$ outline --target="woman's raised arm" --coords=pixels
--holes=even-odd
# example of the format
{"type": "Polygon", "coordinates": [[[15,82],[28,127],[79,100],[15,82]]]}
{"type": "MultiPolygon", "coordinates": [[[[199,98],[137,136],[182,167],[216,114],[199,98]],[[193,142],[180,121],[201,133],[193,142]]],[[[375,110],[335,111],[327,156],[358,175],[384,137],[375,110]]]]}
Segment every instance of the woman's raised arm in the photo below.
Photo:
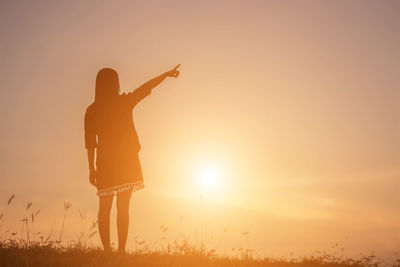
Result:
{"type": "Polygon", "coordinates": [[[134,106],[142,100],[151,93],[151,90],[157,86],[168,77],[172,77],[176,78],[178,77],[180,73],[177,69],[180,65],[180,64],[173,69],[164,73],[158,77],[154,78],[147,82],[142,85],[134,91],[132,93],[128,93],[127,95],[130,99],[130,103],[134,106]]]}

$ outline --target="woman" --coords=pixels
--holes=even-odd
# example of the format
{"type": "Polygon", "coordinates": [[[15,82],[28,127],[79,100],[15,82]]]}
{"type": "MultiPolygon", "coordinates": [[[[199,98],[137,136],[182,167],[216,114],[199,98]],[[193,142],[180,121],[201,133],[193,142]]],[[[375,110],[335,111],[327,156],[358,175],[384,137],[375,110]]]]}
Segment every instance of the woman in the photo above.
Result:
{"type": "Polygon", "coordinates": [[[120,90],[118,74],[115,70],[108,68],[101,69],[96,76],[95,101],[86,110],[84,125],[85,131],[85,146],[88,152],[89,170],[89,180],[91,184],[97,187],[99,200],[98,224],[100,237],[105,251],[111,251],[110,240],[110,213],[114,195],[116,195],[118,243],[118,252],[125,253],[129,222],[129,205],[132,192],[144,187],[141,167],[138,155],[140,144],[132,118],[132,110],[138,103],[151,93],[152,89],[158,85],[167,77],[173,77],[177,78],[179,74],[178,65],[173,69],[147,82],[131,93],[119,95],[120,90]],[[96,151],[96,169],[94,163],[95,153],[96,151]]]}

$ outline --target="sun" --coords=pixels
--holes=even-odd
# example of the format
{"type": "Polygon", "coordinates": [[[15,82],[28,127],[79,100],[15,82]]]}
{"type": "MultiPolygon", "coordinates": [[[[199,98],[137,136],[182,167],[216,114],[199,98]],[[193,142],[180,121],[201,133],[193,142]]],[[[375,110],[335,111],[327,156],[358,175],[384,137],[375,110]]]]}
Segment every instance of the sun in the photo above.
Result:
{"type": "Polygon", "coordinates": [[[215,166],[210,165],[202,168],[200,170],[198,177],[202,188],[206,190],[210,190],[218,188],[220,184],[221,176],[220,169],[215,166]]]}

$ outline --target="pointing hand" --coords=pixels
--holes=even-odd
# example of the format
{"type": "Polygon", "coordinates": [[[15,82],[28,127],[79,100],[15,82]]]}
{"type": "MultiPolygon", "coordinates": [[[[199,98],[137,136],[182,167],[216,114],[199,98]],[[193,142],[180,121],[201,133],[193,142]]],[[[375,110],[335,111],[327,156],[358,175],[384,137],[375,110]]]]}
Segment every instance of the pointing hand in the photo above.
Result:
{"type": "Polygon", "coordinates": [[[167,72],[166,71],[166,75],[169,77],[173,77],[176,78],[179,76],[180,72],[181,71],[176,70],[180,67],[180,64],[178,64],[175,68],[167,72]]]}

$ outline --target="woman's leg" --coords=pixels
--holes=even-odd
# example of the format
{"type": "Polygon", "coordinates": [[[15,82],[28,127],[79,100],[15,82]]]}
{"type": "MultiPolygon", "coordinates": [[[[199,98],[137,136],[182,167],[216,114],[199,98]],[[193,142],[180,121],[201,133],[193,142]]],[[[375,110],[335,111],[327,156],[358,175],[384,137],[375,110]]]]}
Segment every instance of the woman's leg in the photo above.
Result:
{"type": "Polygon", "coordinates": [[[126,245],[129,225],[129,210],[130,200],[132,192],[132,190],[126,190],[128,191],[121,192],[117,194],[117,198],[116,202],[117,206],[117,220],[118,242],[118,251],[121,252],[125,252],[126,245]]]}
{"type": "Polygon", "coordinates": [[[98,225],[100,237],[105,251],[109,251],[111,250],[110,241],[110,213],[113,201],[113,195],[109,195],[111,196],[105,196],[99,197],[99,204],[98,221],[98,225]]]}

